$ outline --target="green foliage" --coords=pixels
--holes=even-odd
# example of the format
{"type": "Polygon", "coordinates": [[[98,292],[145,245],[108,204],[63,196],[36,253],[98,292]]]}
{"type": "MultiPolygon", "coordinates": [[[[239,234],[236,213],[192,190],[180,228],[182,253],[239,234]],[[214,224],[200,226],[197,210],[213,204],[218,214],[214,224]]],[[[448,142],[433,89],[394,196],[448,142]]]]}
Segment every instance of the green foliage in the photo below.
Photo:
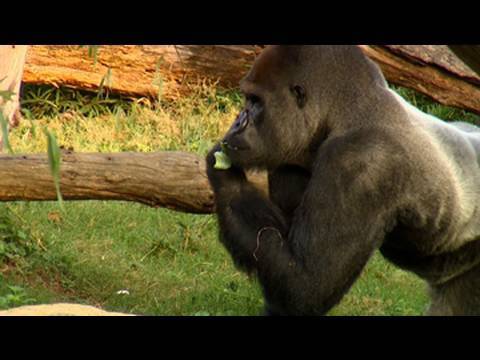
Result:
{"type": "Polygon", "coordinates": [[[53,177],[57,195],[58,202],[61,209],[64,210],[63,199],[60,190],[60,176],[61,154],[60,149],[57,143],[56,137],[49,131],[45,127],[44,132],[48,140],[47,147],[48,160],[50,168],[51,173],[53,177]]]}
{"type": "MultiPolygon", "coordinates": [[[[0,105],[0,123],[2,134],[3,146],[4,150],[6,150],[11,153],[13,153],[9,140],[8,127],[8,122],[4,115],[2,107],[0,105]]],[[[15,95],[15,93],[11,91],[5,90],[1,90],[0,93],[0,98],[1,98],[3,102],[11,101],[15,95]]]]}
{"type": "Polygon", "coordinates": [[[35,244],[30,236],[29,231],[20,225],[18,220],[12,212],[7,206],[3,205],[0,208],[0,264],[7,263],[13,264],[30,255],[36,248],[35,244]]]}
{"type": "Polygon", "coordinates": [[[24,288],[16,286],[7,285],[5,294],[1,294],[4,292],[0,290],[0,309],[7,309],[12,307],[16,307],[31,304],[36,300],[29,298],[24,288]]]}
{"type": "Polygon", "coordinates": [[[0,98],[5,102],[11,101],[15,95],[15,93],[9,90],[0,90],[0,98]]]}
{"type": "Polygon", "coordinates": [[[9,139],[8,127],[8,123],[7,120],[4,115],[1,106],[0,109],[0,124],[2,133],[2,137],[3,147],[5,151],[6,149],[9,153],[13,153],[12,147],[11,147],[9,139]]]}
{"type": "MultiPolygon", "coordinates": [[[[68,88],[57,88],[46,86],[42,86],[24,85],[24,94],[21,102],[23,115],[28,119],[36,119],[48,117],[53,118],[58,117],[63,114],[78,114],[90,118],[108,114],[110,116],[118,107],[127,112],[131,105],[131,101],[120,96],[114,97],[110,96],[104,97],[104,92],[95,93],[86,91],[81,91],[68,88]]],[[[108,72],[101,83],[108,85],[108,72]]]]}
{"type": "Polygon", "coordinates": [[[152,84],[158,87],[157,98],[157,102],[159,103],[162,101],[163,91],[164,80],[160,72],[160,68],[162,65],[164,61],[163,57],[162,57],[157,61],[156,66],[156,68],[154,78],[152,84]]]}
{"type": "Polygon", "coordinates": [[[99,87],[97,97],[99,99],[101,99],[106,95],[105,97],[108,98],[108,93],[106,89],[108,89],[111,85],[111,81],[112,75],[111,70],[112,69],[108,68],[107,73],[103,76],[99,85],[99,87]]]}
{"type": "Polygon", "coordinates": [[[464,110],[452,107],[441,106],[434,102],[426,96],[418,93],[413,90],[395,86],[391,86],[395,91],[413,105],[423,111],[446,121],[465,121],[480,126],[480,115],[468,112],[464,110]]]}
{"type": "Polygon", "coordinates": [[[94,61],[94,65],[98,64],[97,63],[98,52],[100,47],[99,45],[80,45],[80,49],[81,48],[87,47],[88,51],[88,57],[92,58],[94,61]]]}

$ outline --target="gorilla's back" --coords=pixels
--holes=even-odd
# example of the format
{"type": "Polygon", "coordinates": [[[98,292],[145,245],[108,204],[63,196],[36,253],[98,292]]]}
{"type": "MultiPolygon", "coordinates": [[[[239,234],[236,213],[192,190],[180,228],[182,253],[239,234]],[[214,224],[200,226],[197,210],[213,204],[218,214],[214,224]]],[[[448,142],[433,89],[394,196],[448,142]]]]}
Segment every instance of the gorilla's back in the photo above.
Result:
{"type": "Polygon", "coordinates": [[[441,160],[445,163],[440,166],[446,170],[437,175],[451,178],[458,190],[458,198],[460,202],[456,236],[454,248],[460,246],[467,242],[480,239],[480,128],[468,123],[460,122],[449,123],[421,111],[405,101],[405,100],[395,93],[396,97],[409,114],[414,126],[424,130],[432,145],[441,155],[441,160]]]}
{"type": "Polygon", "coordinates": [[[432,140],[439,144],[440,148],[458,169],[475,177],[476,175],[480,176],[480,170],[478,166],[480,166],[480,127],[464,122],[446,122],[429,114],[423,112],[407,102],[397,94],[392,91],[397,99],[411,116],[414,123],[425,130],[432,140]]]}

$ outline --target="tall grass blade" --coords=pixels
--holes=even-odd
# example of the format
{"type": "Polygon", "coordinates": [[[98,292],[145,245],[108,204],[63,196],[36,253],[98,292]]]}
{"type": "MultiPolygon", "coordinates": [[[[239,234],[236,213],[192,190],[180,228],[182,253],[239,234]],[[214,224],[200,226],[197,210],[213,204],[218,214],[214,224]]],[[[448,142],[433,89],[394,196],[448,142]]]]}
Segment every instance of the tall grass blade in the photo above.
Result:
{"type": "Polygon", "coordinates": [[[45,128],[44,127],[44,132],[47,137],[47,141],[48,141],[47,145],[48,159],[51,172],[53,177],[56,190],[58,203],[62,211],[64,211],[63,198],[60,191],[60,170],[61,156],[61,152],[56,139],[54,135],[45,128]]]}
{"type": "Polygon", "coordinates": [[[3,112],[2,108],[0,106],[0,124],[2,132],[3,148],[9,152],[9,153],[13,153],[13,151],[10,144],[8,135],[8,124],[7,120],[4,115],[3,112]]]}

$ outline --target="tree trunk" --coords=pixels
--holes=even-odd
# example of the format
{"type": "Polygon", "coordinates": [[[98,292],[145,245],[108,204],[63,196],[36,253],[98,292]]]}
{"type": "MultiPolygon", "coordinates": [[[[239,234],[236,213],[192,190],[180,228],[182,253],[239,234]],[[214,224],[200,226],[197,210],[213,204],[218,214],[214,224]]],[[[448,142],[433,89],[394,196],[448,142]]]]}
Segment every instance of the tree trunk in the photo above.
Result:
{"type": "MultiPolygon", "coordinates": [[[[62,155],[60,188],[64,200],[118,200],[133,201],[156,207],[161,207],[193,213],[211,213],[214,209],[212,192],[207,179],[204,160],[194,154],[178,152],[96,154],[90,153],[73,153],[64,151],[62,155]]],[[[56,193],[46,154],[29,154],[12,156],[0,155],[0,201],[31,201],[56,200],[56,193]]]]}
{"type": "Polygon", "coordinates": [[[469,66],[472,70],[476,72],[477,75],[480,74],[480,45],[449,45],[449,48],[469,66]]]}
{"type": "Polygon", "coordinates": [[[415,90],[430,97],[441,104],[461,108],[480,114],[480,77],[465,65],[445,46],[412,46],[402,45],[368,46],[362,45],[361,49],[373,60],[379,64],[385,76],[391,83],[415,90]]]}
{"type": "Polygon", "coordinates": [[[18,122],[20,117],[19,108],[19,94],[25,59],[27,48],[27,46],[11,45],[0,45],[0,91],[8,91],[14,93],[10,101],[6,101],[0,96],[0,109],[10,125],[15,126],[18,122]]]}
{"type": "MultiPolygon", "coordinates": [[[[174,210],[199,214],[206,214],[214,212],[214,195],[207,178],[204,159],[194,154],[184,152],[122,153],[107,154],[103,153],[75,153],[68,151],[62,151],[60,189],[64,200],[117,200],[138,202],[153,207],[163,207],[174,210]]],[[[49,167],[47,155],[41,154],[26,154],[24,155],[0,155],[0,201],[51,201],[57,199],[53,179],[49,167]]],[[[266,172],[247,172],[249,181],[268,196],[268,182],[266,172]]]]}
{"type": "Polygon", "coordinates": [[[88,49],[84,46],[52,46],[33,46],[29,53],[23,79],[25,83],[60,85],[89,90],[97,90],[108,70],[111,69],[111,79],[107,87],[112,91],[134,96],[162,97],[168,99],[174,99],[188,92],[189,79],[207,78],[213,81],[220,81],[221,86],[230,87],[236,86],[262,48],[255,46],[237,46],[157,45],[131,46],[127,45],[101,46],[98,50],[97,61],[88,56],[88,49]]]}
{"type": "MultiPolygon", "coordinates": [[[[80,89],[97,90],[108,69],[112,69],[109,87],[112,91],[134,96],[145,96],[172,99],[185,95],[189,90],[190,79],[206,78],[218,82],[222,87],[236,87],[239,81],[246,73],[257,55],[261,52],[262,46],[245,45],[239,46],[159,45],[157,46],[101,46],[98,52],[98,59],[96,63],[87,55],[88,49],[77,46],[32,46],[28,55],[24,78],[27,83],[47,83],[57,86],[64,85],[80,89]]],[[[445,45],[388,45],[376,46],[362,45],[361,49],[380,66],[386,77],[391,83],[413,89],[426,95],[445,105],[453,106],[480,113],[480,78],[461,62],[445,45]]]]}

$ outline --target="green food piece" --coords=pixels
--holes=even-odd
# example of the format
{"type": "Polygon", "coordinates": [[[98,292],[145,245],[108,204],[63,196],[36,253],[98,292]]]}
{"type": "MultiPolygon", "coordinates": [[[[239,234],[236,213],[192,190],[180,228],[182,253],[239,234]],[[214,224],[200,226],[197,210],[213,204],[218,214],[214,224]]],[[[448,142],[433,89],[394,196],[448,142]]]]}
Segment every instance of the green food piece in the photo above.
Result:
{"type": "Polygon", "coordinates": [[[226,154],[222,151],[218,151],[214,153],[215,159],[215,163],[214,168],[218,170],[228,170],[231,166],[231,161],[227,154],[226,154]]]}

